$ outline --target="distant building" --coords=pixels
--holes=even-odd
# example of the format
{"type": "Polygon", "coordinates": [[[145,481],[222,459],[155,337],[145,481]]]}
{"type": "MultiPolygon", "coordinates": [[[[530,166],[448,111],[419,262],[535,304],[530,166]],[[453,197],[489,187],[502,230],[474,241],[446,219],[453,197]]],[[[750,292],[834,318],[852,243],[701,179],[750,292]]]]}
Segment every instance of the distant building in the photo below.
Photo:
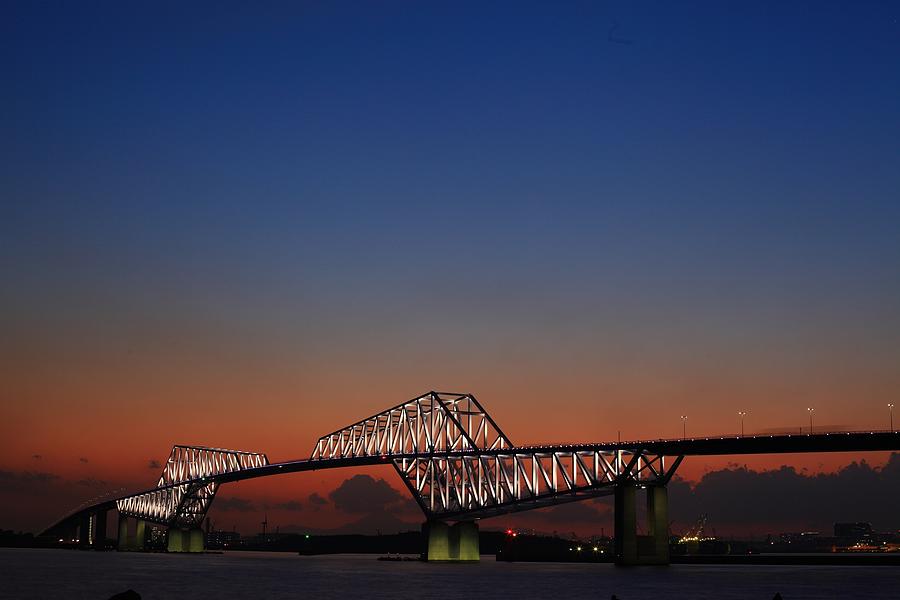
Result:
{"type": "Polygon", "coordinates": [[[871,537],[873,530],[871,524],[866,522],[849,522],[845,523],[835,523],[834,528],[834,536],[837,538],[844,538],[857,540],[864,538],[871,537]]]}
{"type": "Polygon", "coordinates": [[[233,548],[239,546],[241,542],[241,537],[240,533],[233,531],[212,530],[207,532],[206,539],[208,549],[218,549],[233,548]]]}
{"type": "Polygon", "coordinates": [[[260,533],[243,538],[244,545],[255,546],[265,545],[299,535],[296,533],[281,533],[277,531],[275,532],[268,532],[264,535],[260,533]]]}
{"type": "Polygon", "coordinates": [[[167,538],[167,529],[160,526],[153,525],[148,527],[145,531],[145,536],[144,545],[147,550],[162,550],[166,548],[167,538]]]}

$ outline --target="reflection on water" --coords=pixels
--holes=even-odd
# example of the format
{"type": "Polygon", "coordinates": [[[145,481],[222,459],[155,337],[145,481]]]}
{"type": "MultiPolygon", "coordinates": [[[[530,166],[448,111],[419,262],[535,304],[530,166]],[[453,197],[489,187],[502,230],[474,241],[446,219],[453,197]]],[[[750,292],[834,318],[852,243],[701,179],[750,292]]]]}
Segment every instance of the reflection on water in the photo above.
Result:
{"type": "Polygon", "coordinates": [[[225,598],[442,598],[468,596],[475,599],[498,594],[511,598],[608,599],[614,593],[621,600],[668,598],[677,599],[770,599],[779,591],[785,600],[831,598],[897,599],[900,595],[900,569],[895,567],[819,566],[702,566],[674,565],[667,567],[617,568],[608,564],[498,563],[486,555],[479,564],[436,564],[376,561],[374,555],[342,555],[302,557],[293,554],[234,552],[218,555],[179,555],[24,549],[0,549],[0,598],[78,598],[101,600],[131,587],[147,600],[181,597],[225,598]]]}

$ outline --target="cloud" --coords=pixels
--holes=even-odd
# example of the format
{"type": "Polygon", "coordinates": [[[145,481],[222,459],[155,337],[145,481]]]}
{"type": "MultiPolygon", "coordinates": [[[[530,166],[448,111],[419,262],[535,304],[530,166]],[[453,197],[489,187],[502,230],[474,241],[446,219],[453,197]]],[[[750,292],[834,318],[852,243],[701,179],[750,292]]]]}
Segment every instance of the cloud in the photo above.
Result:
{"type": "Polygon", "coordinates": [[[421,526],[421,518],[412,522],[403,520],[391,513],[373,513],[365,515],[354,521],[331,530],[332,533],[339,534],[385,534],[419,530],[421,526]]]}
{"type": "Polygon", "coordinates": [[[707,473],[694,485],[676,478],[669,485],[669,514],[680,524],[688,525],[704,514],[708,515],[710,525],[725,530],[777,531],[807,529],[829,532],[836,521],[868,521],[881,530],[896,529],[900,522],[893,503],[883,500],[900,496],[900,454],[892,454],[884,468],[874,468],[864,461],[852,463],[836,472],[807,475],[788,466],[768,471],[757,471],[737,466],[707,473]]]}
{"type": "Polygon", "coordinates": [[[285,502],[274,504],[273,508],[282,510],[293,511],[300,511],[303,509],[303,505],[300,501],[294,500],[290,500],[285,502]]]}
{"type": "Polygon", "coordinates": [[[216,499],[213,505],[217,510],[223,511],[248,512],[256,510],[256,508],[252,501],[238,497],[229,497],[231,498],[216,499]]]}
{"type": "Polygon", "coordinates": [[[32,459],[37,460],[41,460],[43,459],[43,455],[39,454],[33,454],[31,457],[32,459]]]}
{"type": "Polygon", "coordinates": [[[162,468],[162,464],[158,461],[154,459],[152,459],[148,461],[148,468],[153,470],[157,470],[162,468]]]}
{"type": "MultiPolygon", "coordinates": [[[[877,468],[863,461],[853,463],[835,472],[814,474],[788,466],[766,471],[756,471],[734,462],[726,468],[708,472],[698,482],[690,482],[676,477],[668,484],[669,512],[674,535],[682,533],[695,524],[701,514],[709,516],[706,531],[721,535],[758,535],[795,531],[818,531],[828,534],[836,521],[869,521],[878,531],[900,530],[900,514],[888,499],[900,497],[900,453],[894,453],[884,467],[877,468]]],[[[573,529],[585,535],[599,533],[603,527],[609,533],[613,524],[613,497],[605,496],[592,501],[577,502],[552,508],[509,514],[487,523],[505,526],[527,526],[542,531],[573,529]]],[[[643,522],[643,497],[638,497],[639,527],[643,522]]]]}
{"type": "Polygon", "coordinates": [[[53,483],[61,479],[58,475],[52,473],[44,472],[26,471],[16,472],[0,470],[0,490],[5,491],[22,491],[26,489],[43,486],[53,483]]]}
{"type": "Polygon", "coordinates": [[[573,502],[560,505],[544,510],[540,519],[548,523],[593,522],[601,517],[601,512],[597,510],[597,504],[586,502],[573,502]]]}
{"type": "Polygon", "coordinates": [[[59,479],[58,475],[52,473],[44,472],[25,471],[17,472],[6,471],[0,470],[0,480],[28,482],[49,482],[59,479]]]}
{"type": "Polygon", "coordinates": [[[598,533],[606,526],[606,522],[611,520],[610,507],[605,504],[600,504],[600,499],[596,501],[586,500],[566,503],[541,509],[531,510],[505,515],[488,522],[487,527],[515,527],[533,529],[537,531],[548,533],[552,531],[569,531],[574,530],[586,534],[598,533]]]}
{"type": "Polygon", "coordinates": [[[80,462],[85,464],[89,462],[88,458],[84,457],[80,457],[79,460],[80,462]]]}
{"type": "Polygon", "coordinates": [[[104,487],[108,485],[106,481],[100,480],[92,477],[88,477],[80,480],[74,481],[75,485],[87,487],[104,487]]]}
{"type": "Polygon", "coordinates": [[[359,474],[344,481],[333,491],[329,495],[336,508],[343,512],[358,514],[366,514],[381,512],[405,499],[401,494],[382,479],[376,480],[369,475],[359,474]]]}
{"type": "Polygon", "coordinates": [[[309,495],[308,500],[315,508],[316,510],[320,507],[328,504],[328,501],[316,492],[309,495]]]}

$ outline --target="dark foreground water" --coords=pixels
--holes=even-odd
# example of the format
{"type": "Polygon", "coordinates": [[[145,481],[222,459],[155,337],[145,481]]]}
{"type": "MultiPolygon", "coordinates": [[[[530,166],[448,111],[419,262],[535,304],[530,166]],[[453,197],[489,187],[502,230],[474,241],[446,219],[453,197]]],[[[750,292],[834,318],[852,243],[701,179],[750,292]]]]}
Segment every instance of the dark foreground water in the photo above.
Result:
{"type": "Polygon", "coordinates": [[[371,555],[341,555],[306,557],[282,553],[231,552],[219,555],[180,555],[52,550],[0,549],[0,598],[69,598],[101,600],[132,587],[146,599],[197,598],[364,598],[445,599],[518,598],[607,599],[614,593],[622,600],[659,599],[749,599],[770,600],[779,591],[785,600],[823,598],[900,599],[900,568],[853,566],[720,566],[673,565],[668,567],[617,568],[608,564],[499,563],[486,555],[479,564],[441,564],[413,562],[379,562],[371,555]]]}

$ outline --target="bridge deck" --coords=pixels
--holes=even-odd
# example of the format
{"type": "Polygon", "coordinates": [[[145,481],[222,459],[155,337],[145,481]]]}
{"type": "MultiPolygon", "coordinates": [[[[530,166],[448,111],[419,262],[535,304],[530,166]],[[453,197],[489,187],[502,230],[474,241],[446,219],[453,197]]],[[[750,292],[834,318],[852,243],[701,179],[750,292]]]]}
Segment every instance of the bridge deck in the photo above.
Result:
{"type": "MultiPolygon", "coordinates": [[[[723,436],[700,437],[681,439],[642,440],[600,443],[520,446],[490,450],[472,450],[444,451],[433,454],[440,457],[529,455],[559,452],[606,452],[642,450],[656,454],[671,456],[698,456],[832,452],[900,451],[900,432],[880,431],[836,432],[816,434],[723,436]]],[[[366,456],[330,459],[299,459],[231,472],[171,485],[214,481],[226,483],[275,475],[324,469],[389,464],[394,460],[422,458],[423,454],[403,454],[399,455],[366,456]]],[[[85,512],[115,508],[116,500],[159,490],[159,486],[105,500],[69,515],[48,530],[85,512]]]]}
{"type": "Polygon", "coordinates": [[[900,450],[900,432],[882,431],[862,431],[858,432],[834,432],[814,434],[792,434],[700,437],[687,438],[561,445],[517,446],[516,450],[529,452],[541,449],[570,451],[579,449],[609,451],[639,448],[655,453],[673,456],[699,456],[828,452],[879,451],[900,450]]]}

